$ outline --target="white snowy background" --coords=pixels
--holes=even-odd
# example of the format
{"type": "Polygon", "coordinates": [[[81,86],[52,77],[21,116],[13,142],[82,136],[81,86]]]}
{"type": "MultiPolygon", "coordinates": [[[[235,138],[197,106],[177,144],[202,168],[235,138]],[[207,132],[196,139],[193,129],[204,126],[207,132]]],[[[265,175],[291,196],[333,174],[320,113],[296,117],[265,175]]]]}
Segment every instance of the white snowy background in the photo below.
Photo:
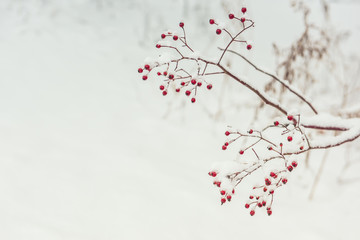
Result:
{"type": "MultiPolygon", "coordinates": [[[[229,106],[217,120],[208,113],[218,111],[219,99],[215,98],[222,85],[221,79],[214,80],[214,92],[204,92],[195,105],[188,102],[182,107],[182,100],[173,94],[163,97],[155,81],[143,82],[137,71],[146,57],[158,54],[154,46],[162,31],[176,28],[180,20],[184,21],[194,45],[206,49],[216,37],[208,22],[210,17],[226,18],[226,13],[220,6],[219,1],[156,0],[101,0],[0,0],[0,239],[8,240],[53,239],[79,240],[100,239],[142,240],[146,239],[181,240],[248,239],[360,239],[360,184],[359,139],[353,145],[351,170],[343,171],[346,146],[331,151],[312,200],[309,200],[309,194],[322,158],[322,150],[315,153],[308,168],[299,163],[293,178],[277,195],[271,218],[259,211],[253,218],[243,206],[252,185],[244,183],[231,202],[221,206],[218,191],[212,184],[207,173],[214,162],[229,161],[237,157],[235,152],[221,150],[227,125],[249,127],[246,109],[239,111],[229,106]],[[345,184],[339,184],[340,175],[353,180],[345,184]]],[[[273,41],[282,46],[288,46],[301,32],[301,16],[293,12],[288,1],[255,0],[244,2],[257,25],[249,35],[254,43],[254,50],[247,55],[255,62],[270,69],[274,68],[273,41]]],[[[360,23],[358,15],[360,5],[359,1],[330,1],[332,19],[336,29],[349,31],[352,35],[344,44],[344,50],[359,55],[360,23]]],[[[313,4],[315,20],[319,4],[313,4]]],[[[249,92],[249,101],[258,101],[249,92]]],[[[235,84],[244,95],[248,91],[235,84]]]]}

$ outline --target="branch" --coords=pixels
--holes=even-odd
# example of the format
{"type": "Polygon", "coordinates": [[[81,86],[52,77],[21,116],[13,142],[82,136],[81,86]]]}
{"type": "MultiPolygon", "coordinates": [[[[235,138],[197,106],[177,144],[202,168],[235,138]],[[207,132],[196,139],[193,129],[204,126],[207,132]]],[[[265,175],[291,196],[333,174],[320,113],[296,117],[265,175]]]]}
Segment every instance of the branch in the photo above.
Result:
{"type": "Polygon", "coordinates": [[[310,145],[308,150],[315,149],[325,149],[335,147],[354,140],[360,137],[360,118],[346,119],[341,118],[332,116],[328,114],[322,114],[312,117],[302,118],[301,126],[305,128],[334,131],[341,131],[342,133],[336,136],[331,136],[321,137],[317,139],[310,140],[309,145],[310,145]]]}
{"type": "Polygon", "coordinates": [[[221,64],[210,61],[203,59],[199,59],[209,64],[211,64],[215,65],[221,69],[225,74],[231,77],[235,80],[242,84],[246,87],[252,91],[257,95],[267,104],[275,108],[281,112],[286,115],[288,111],[282,106],[281,106],[279,102],[269,96],[264,92],[258,89],[254,86],[250,84],[250,83],[243,80],[238,77],[227,68],[226,67],[221,65],[221,64]]]}
{"type": "MultiPolygon", "coordinates": [[[[239,53],[232,50],[227,50],[227,51],[236,55],[242,58],[253,67],[258,71],[271,77],[281,84],[291,92],[301,99],[304,102],[310,107],[315,114],[318,114],[317,110],[314,107],[310,102],[310,100],[303,96],[303,94],[294,89],[285,81],[280,79],[273,74],[270,73],[258,67],[253,63],[245,57],[239,53]]],[[[223,51],[226,49],[218,48],[223,51]]]]}
{"type": "MultiPolygon", "coordinates": [[[[254,26],[254,22],[251,20],[247,20],[251,22],[252,23],[248,26],[246,28],[244,24],[244,28],[235,35],[228,44],[223,51],[223,52],[218,61],[218,63],[219,65],[226,52],[230,46],[236,39],[239,35],[248,29],[254,26]]],[[[230,36],[232,35],[229,32],[230,36]]]]}

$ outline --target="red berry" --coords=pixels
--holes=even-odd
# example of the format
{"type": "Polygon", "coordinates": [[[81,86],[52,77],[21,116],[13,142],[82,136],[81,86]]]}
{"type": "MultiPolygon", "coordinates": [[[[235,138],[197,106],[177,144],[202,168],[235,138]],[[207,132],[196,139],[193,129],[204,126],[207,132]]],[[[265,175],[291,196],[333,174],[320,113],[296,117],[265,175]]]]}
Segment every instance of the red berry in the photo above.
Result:
{"type": "Polygon", "coordinates": [[[225,195],[226,192],[223,190],[221,190],[220,193],[221,195],[225,195]]]}
{"type": "Polygon", "coordinates": [[[161,38],[163,39],[167,36],[165,34],[161,34],[161,38]]]}
{"type": "Polygon", "coordinates": [[[260,208],[263,206],[261,202],[260,202],[256,205],[260,208]]]}
{"type": "Polygon", "coordinates": [[[297,167],[297,165],[298,165],[296,161],[293,161],[292,164],[293,167],[297,167]]]}
{"type": "Polygon", "coordinates": [[[225,133],[226,136],[229,136],[230,134],[229,130],[228,132],[227,130],[225,133]]]}
{"type": "Polygon", "coordinates": [[[293,139],[292,136],[288,136],[287,139],[290,143],[293,139]]]}
{"type": "Polygon", "coordinates": [[[224,198],[223,199],[222,197],[221,202],[223,205],[226,201],[226,199],[224,198]]]}
{"type": "Polygon", "coordinates": [[[287,118],[289,121],[293,120],[293,116],[292,115],[288,115],[290,116],[287,116],[287,118]]]}
{"type": "Polygon", "coordinates": [[[245,151],[241,150],[238,152],[242,155],[244,152],[245,151]]]}
{"type": "Polygon", "coordinates": [[[218,188],[219,187],[221,186],[221,182],[217,182],[216,184],[218,188]]]}
{"type": "Polygon", "coordinates": [[[236,193],[235,192],[234,188],[232,191],[232,194],[236,193]]]}
{"type": "Polygon", "coordinates": [[[266,205],[266,201],[262,201],[262,206],[265,206],[266,205]]]}
{"type": "Polygon", "coordinates": [[[161,48],[161,45],[160,44],[156,44],[156,48],[161,48]]]}
{"type": "Polygon", "coordinates": [[[174,35],[173,38],[174,41],[178,40],[178,36],[176,35],[174,35]]]}
{"type": "Polygon", "coordinates": [[[257,195],[256,200],[259,200],[259,196],[258,197],[257,195]]]}
{"type": "Polygon", "coordinates": [[[244,23],[246,19],[242,17],[241,19],[240,17],[240,20],[243,24],[244,23]]]}
{"type": "Polygon", "coordinates": [[[241,9],[242,13],[244,13],[248,10],[244,7],[241,9]]]}
{"type": "Polygon", "coordinates": [[[196,80],[194,79],[192,79],[191,82],[194,86],[196,84],[196,80]]]}
{"type": "Polygon", "coordinates": [[[251,195],[250,194],[249,198],[252,199],[255,197],[251,195]]]}
{"type": "Polygon", "coordinates": [[[234,14],[229,14],[229,19],[233,19],[234,18],[234,14]]]}
{"type": "Polygon", "coordinates": [[[214,177],[218,176],[217,175],[217,173],[215,172],[211,172],[211,176],[214,177]]]}
{"type": "Polygon", "coordinates": [[[302,146],[301,145],[300,150],[303,150],[305,148],[302,146]]]}
{"type": "Polygon", "coordinates": [[[290,164],[287,168],[290,173],[293,169],[293,168],[290,164]]]}
{"type": "Polygon", "coordinates": [[[215,22],[215,20],[214,19],[210,19],[209,22],[210,24],[214,24],[215,22]]]}
{"type": "Polygon", "coordinates": [[[266,192],[267,190],[266,186],[265,188],[264,186],[263,191],[266,192]]]}
{"type": "Polygon", "coordinates": [[[251,129],[247,132],[250,134],[254,133],[253,132],[253,130],[251,129]]]}
{"type": "Polygon", "coordinates": [[[226,150],[227,148],[224,144],[222,147],[222,150],[226,150]]]}
{"type": "Polygon", "coordinates": [[[142,73],[143,71],[142,67],[141,69],[140,67],[138,70],[138,73],[142,73]]]}
{"type": "Polygon", "coordinates": [[[274,193],[274,190],[270,190],[269,193],[272,194],[274,193]]]}
{"type": "Polygon", "coordinates": [[[162,93],[164,97],[165,96],[167,95],[167,91],[163,91],[162,93]]]}
{"type": "Polygon", "coordinates": [[[226,141],[224,145],[227,146],[230,144],[227,142],[226,141]]]}
{"type": "Polygon", "coordinates": [[[180,88],[176,88],[176,92],[180,92],[180,88]]]}
{"type": "Polygon", "coordinates": [[[230,195],[229,195],[226,197],[228,201],[231,201],[232,196],[230,195]]]}
{"type": "Polygon", "coordinates": [[[200,83],[199,81],[197,84],[198,87],[201,87],[202,85],[201,81],[200,83]]]}
{"type": "Polygon", "coordinates": [[[162,74],[159,72],[157,72],[157,75],[160,76],[162,74]]]}
{"type": "Polygon", "coordinates": [[[270,216],[272,213],[273,212],[269,209],[268,211],[267,209],[267,214],[270,216]]]}
{"type": "Polygon", "coordinates": [[[273,177],[276,175],[274,172],[270,172],[270,176],[273,177]]]}
{"type": "Polygon", "coordinates": [[[271,150],[274,149],[270,146],[268,146],[268,150],[271,150]]]}
{"type": "Polygon", "coordinates": [[[172,75],[171,73],[169,76],[169,79],[173,79],[174,77],[173,73],[172,75]]]}
{"type": "Polygon", "coordinates": [[[207,84],[207,89],[210,89],[208,90],[212,89],[212,85],[210,83],[208,86],[207,84]]]}
{"type": "Polygon", "coordinates": [[[180,22],[179,25],[182,29],[184,27],[184,23],[182,22],[180,22]]]}
{"type": "Polygon", "coordinates": [[[166,88],[162,85],[158,88],[160,88],[160,90],[164,90],[166,88]]]}
{"type": "Polygon", "coordinates": [[[194,98],[192,98],[191,101],[193,103],[195,103],[196,99],[194,98]]]}
{"type": "Polygon", "coordinates": [[[280,143],[281,148],[283,145],[283,143],[280,143]]]}
{"type": "Polygon", "coordinates": [[[217,35],[221,34],[222,30],[221,29],[217,29],[216,32],[216,34],[219,34],[217,35]]]}
{"type": "Polygon", "coordinates": [[[278,120],[277,122],[276,120],[274,123],[275,126],[278,126],[279,124],[278,120]]]}
{"type": "Polygon", "coordinates": [[[166,76],[167,74],[166,70],[164,73],[163,71],[163,75],[166,76]]]}
{"type": "Polygon", "coordinates": [[[250,44],[248,44],[247,47],[248,50],[251,50],[252,49],[252,45],[250,44]]]}
{"type": "Polygon", "coordinates": [[[143,67],[147,70],[151,69],[149,68],[151,67],[147,64],[143,67]]]}
{"type": "Polygon", "coordinates": [[[188,96],[191,94],[191,91],[188,90],[184,93],[188,96]]]}
{"type": "Polygon", "coordinates": [[[282,178],[282,183],[285,184],[286,184],[288,180],[285,178],[283,180],[282,178]]]}
{"type": "Polygon", "coordinates": [[[249,204],[245,204],[245,208],[249,208],[251,206],[249,204]]]}
{"type": "Polygon", "coordinates": [[[147,80],[148,77],[145,75],[141,78],[144,80],[147,80]]]}
{"type": "Polygon", "coordinates": [[[252,211],[251,209],[250,214],[252,217],[255,213],[255,211],[253,210],[252,211]]]}
{"type": "Polygon", "coordinates": [[[267,186],[271,185],[271,181],[267,178],[265,179],[265,183],[267,186]]]}

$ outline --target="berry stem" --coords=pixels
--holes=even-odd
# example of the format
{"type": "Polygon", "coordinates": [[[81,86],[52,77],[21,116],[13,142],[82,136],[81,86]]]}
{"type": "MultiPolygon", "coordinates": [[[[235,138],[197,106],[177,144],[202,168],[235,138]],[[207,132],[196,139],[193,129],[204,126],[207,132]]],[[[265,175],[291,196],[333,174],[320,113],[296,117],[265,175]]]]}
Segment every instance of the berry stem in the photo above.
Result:
{"type": "MultiPolygon", "coordinates": [[[[219,59],[217,63],[220,64],[221,61],[224,55],[230,46],[239,35],[251,27],[254,26],[254,22],[251,20],[250,19],[251,23],[249,26],[245,27],[245,25],[243,25],[244,28],[233,37],[232,37],[230,41],[223,51],[222,54],[219,59]]],[[[230,35],[231,37],[231,34],[230,35]]]]}

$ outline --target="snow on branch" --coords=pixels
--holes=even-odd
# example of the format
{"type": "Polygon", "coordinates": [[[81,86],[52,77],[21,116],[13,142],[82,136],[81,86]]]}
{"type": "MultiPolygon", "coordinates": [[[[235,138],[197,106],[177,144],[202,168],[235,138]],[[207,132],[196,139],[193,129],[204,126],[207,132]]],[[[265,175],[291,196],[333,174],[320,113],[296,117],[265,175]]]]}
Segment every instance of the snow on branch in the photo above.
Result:
{"type": "Polygon", "coordinates": [[[340,135],[334,136],[319,137],[310,141],[310,149],[322,149],[334,147],[338,146],[347,142],[350,142],[356,139],[360,136],[360,119],[358,118],[349,119],[345,119],[338,117],[332,116],[328,114],[323,114],[311,117],[303,118],[301,124],[304,128],[308,128],[322,130],[341,131],[340,135]]]}

